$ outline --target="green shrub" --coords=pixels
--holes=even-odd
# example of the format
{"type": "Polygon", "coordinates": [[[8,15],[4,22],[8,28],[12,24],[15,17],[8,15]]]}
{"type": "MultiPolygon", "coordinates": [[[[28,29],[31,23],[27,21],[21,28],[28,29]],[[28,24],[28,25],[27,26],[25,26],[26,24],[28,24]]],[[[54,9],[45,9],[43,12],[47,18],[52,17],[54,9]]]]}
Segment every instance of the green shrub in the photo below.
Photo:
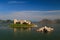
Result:
{"type": "Polygon", "coordinates": [[[35,25],[33,24],[29,24],[31,25],[27,24],[10,24],[10,27],[17,28],[24,28],[33,27],[35,25]]]}

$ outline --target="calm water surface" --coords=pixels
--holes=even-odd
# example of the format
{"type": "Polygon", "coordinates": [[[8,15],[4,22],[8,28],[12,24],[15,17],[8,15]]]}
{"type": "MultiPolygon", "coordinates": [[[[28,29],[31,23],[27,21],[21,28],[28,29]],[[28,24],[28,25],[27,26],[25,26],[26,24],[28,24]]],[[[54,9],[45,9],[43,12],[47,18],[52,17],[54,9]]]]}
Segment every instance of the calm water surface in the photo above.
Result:
{"type": "MultiPolygon", "coordinates": [[[[10,28],[8,25],[4,24],[5,25],[0,24],[0,40],[60,40],[60,24],[48,24],[48,26],[52,26],[54,29],[54,31],[50,33],[45,33],[37,32],[33,30],[27,30],[15,29],[10,28]]],[[[36,24],[40,27],[44,26],[45,24],[34,23],[36,24]]]]}

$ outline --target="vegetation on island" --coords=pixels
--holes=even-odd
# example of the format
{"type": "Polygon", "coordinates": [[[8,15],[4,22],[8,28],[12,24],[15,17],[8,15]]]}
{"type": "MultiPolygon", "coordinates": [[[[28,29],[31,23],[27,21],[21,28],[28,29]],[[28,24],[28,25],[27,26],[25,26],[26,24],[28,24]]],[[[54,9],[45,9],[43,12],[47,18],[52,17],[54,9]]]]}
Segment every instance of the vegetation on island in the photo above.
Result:
{"type": "Polygon", "coordinates": [[[31,27],[29,28],[35,27],[35,24],[11,24],[9,25],[13,28],[28,28],[31,27]]]}

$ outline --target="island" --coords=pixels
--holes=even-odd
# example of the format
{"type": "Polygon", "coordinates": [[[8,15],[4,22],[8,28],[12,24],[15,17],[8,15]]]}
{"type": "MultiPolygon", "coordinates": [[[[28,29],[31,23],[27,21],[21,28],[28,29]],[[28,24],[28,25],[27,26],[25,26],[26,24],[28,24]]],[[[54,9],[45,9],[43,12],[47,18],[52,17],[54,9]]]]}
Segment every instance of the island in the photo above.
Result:
{"type": "Polygon", "coordinates": [[[27,20],[20,20],[14,19],[14,23],[9,25],[11,26],[9,27],[16,28],[32,28],[37,27],[37,25],[32,23],[31,21],[27,20]]]}

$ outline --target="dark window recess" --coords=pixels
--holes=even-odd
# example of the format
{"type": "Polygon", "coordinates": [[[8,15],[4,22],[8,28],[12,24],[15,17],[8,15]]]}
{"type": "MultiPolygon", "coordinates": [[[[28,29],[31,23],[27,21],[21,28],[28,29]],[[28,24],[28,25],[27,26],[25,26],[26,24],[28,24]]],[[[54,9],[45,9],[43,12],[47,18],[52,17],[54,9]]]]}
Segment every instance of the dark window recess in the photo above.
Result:
{"type": "Polygon", "coordinates": [[[25,22],[24,22],[23,24],[29,24],[25,22]]]}

